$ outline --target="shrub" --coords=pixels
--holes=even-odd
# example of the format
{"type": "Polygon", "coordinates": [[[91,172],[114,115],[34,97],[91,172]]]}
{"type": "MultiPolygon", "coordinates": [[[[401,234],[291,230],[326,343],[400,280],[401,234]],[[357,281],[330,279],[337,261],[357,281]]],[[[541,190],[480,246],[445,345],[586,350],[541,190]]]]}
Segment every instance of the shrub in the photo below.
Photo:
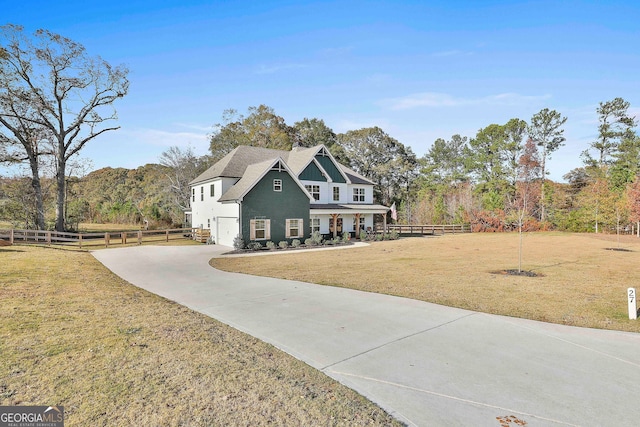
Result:
{"type": "Polygon", "coordinates": [[[280,241],[278,244],[278,245],[281,249],[285,249],[288,248],[289,244],[287,241],[280,241]]]}
{"type": "Polygon", "coordinates": [[[337,236],[332,240],[332,241],[334,245],[340,244],[342,241],[341,237],[337,236]]]}
{"type": "Polygon", "coordinates": [[[267,241],[266,244],[267,249],[271,250],[276,248],[276,244],[272,241],[267,241]]]}
{"type": "Polygon", "coordinates": [[[239,234],[234,238],[233,243],[233,245],[234,249],[239,250],[241,250],[245,248],[245,243],[241,235],[239,234]]]}
{"type": "Polygon", "coordinates": [[[322,244],[324,239],[323,238],[319,231],[316,231],[312,233],[311,238],[310,237],[313,246],[323,245],[322,244]]]}
{"type": "Polygon", "coordinates": [[[255,251],[261,250],[262,248],[262,247],[261,243],[257,242],[252,242],[247,245],[248,250],[249,249],[255,251]]]}
{"type": "Polygon", "coordinates": [[[334,245],[334,243],[335,243],[333,239],[325,240],[323,244],[329,246],[334,245]]]}
{"type": "Polygon", "coordinates": [[[383,241],[384,239],[384,234],[380,233],[381,234],[375,234],[372,238],[372,240],[379,241],[383,241]]]}
{"type": "Polygon", "coordinates": [[[309,238],[305,239],[305,243],[304,241],[305,246],[313,246],[313,242],[311,238],[309,238]]]}
{"type": "Polygon", "coordinates": [[[299,239],[295,239],[291,242],[291,246],[295,248],[299,247],[301,244],[300,240],[299,239]]]}
{"type": "Polygon", "coordinates": [[[396,230],[392,230],[388,235],[390,240],[395,240],[399,239],[400,235],[398,231],[396,230]]]}
{"type": "Polygon", "coordinates": [[[367,240],[367,233],[363,230],[361,230],[360,233],[360,240],[364,241],[367,240]]]}
{"type": "Polygon", "coordinates": [[[350,236],[349,232],[345,232],[347,231],[343,232],[342,237],[342,241],[347,242],[350,240],[350,236]]]}

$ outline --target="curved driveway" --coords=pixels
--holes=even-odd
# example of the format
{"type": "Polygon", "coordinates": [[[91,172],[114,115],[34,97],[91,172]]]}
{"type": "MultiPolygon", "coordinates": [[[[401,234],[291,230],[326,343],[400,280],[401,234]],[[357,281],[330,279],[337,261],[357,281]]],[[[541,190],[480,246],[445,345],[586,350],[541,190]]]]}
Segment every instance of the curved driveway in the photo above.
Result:
{"type": "Polygon", "coordinates": [[[218,246],[153,247],[144,246],[96,251],[92,254],[108,268],[132,284],[201,312],[282,349],[364,395],[407,424],[423,426],[500,426],[502,419],[514,426],[519,419],[529,426],[634,426],[640,424],[640,334],[577,328],[466,311],[403,298],[305,283],[222,272],[209,267],[208,260],[229,248],[218,246]]]}

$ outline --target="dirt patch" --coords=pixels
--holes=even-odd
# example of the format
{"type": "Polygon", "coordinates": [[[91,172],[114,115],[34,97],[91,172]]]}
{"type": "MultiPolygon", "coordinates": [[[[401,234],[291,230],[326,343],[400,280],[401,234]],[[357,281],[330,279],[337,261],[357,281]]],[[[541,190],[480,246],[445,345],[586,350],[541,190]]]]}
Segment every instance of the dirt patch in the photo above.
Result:
{"type": "Polygon", "coordinates": [[[0,247],[5,246],[11,246],[11,243],[7,241],[0,239],[0,247]]]}

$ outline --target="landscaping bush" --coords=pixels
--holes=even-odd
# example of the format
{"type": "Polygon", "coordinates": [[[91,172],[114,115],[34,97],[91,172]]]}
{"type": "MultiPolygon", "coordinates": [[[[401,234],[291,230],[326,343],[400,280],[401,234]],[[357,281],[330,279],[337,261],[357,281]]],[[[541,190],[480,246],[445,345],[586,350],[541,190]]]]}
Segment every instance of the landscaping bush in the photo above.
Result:
{"type": "Polygon", "coordinates": [[[255,251],[261,250],[262,248],[262,244],[258,242],[252,242],[247,245],[248,250],[249,249],[255,251]]]}
{"type": "Polygon", "coordinates": [[[241,250],[245,248],[245,243],[241,235],[237,235],[234,239],[233,242],[233,246],[235,250],[241,250]]]}
{"type": "Polygon", "coordinates": [[[304,243],[306,247],[307,246],[310,247],[310,246],[314,246],[313,241],[311,238],[307,238],[304,243]]]}
{"type": "Polygon", "coordinates": [[[278,245],[281,249],[285,249],[289,247],[289,243],[286,241],[280,241],[278,244],[278,245]]]}
{"type": "Polygon", "coordinates": [[[276,244],[272,241],[267,241],[266,244],[267,249],[271,250],[276,248],[276,244]]]}
{"type": "Polygon", "coordinates": [[[300,247],[301,243],[299,239],[295,239],[291,242],[291,246],[294,248],[300,247]]]}
{"type": "Polygon", "coordinates": [[[314,231],[316,232],[313,232],[310,239],[311,239],[311,243],[313,246],[317,246],[322,245],[322,244],[324,240],[320,232],[318,231],[314,231]]]}
{"type": "Polygon", "coordinates": [[[367,235],[366,231],[362,230],[360,232],[360,240],[363,241],[367,240],[367,235]]]}
{"type": "Polygon", "coordinates": [[[398,231],[394,230],[392,230],[388,235],[390,240],[395,240],[399,239],[400,235],[398,231]]]}
{"type": "Polygon", "coordinates": [[[348,242],[350,240],[350,236],[349,232],[344,231],[342,235],[342,241],[344,242],[348,242]]]}

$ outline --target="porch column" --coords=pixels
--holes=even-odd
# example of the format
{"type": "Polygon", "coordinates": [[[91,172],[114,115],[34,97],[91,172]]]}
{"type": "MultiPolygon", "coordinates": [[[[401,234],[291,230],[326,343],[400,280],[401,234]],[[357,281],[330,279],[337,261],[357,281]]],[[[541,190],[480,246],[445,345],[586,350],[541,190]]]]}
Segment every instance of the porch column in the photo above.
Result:
{"type": "Polygon", "coordinates": [[[337,235],[337,220],[338,214],[331,214],[332,218],[333,228],[333,237],[335,238],[337,235]]]}
{"type": "Polygon", "coordinates": [[[355,238],[358,239],[360,238],[360,218],[361,214],[360,213],[356,213],[355,216],[355,231],[354,229],[355,234],[355,238]]]}

